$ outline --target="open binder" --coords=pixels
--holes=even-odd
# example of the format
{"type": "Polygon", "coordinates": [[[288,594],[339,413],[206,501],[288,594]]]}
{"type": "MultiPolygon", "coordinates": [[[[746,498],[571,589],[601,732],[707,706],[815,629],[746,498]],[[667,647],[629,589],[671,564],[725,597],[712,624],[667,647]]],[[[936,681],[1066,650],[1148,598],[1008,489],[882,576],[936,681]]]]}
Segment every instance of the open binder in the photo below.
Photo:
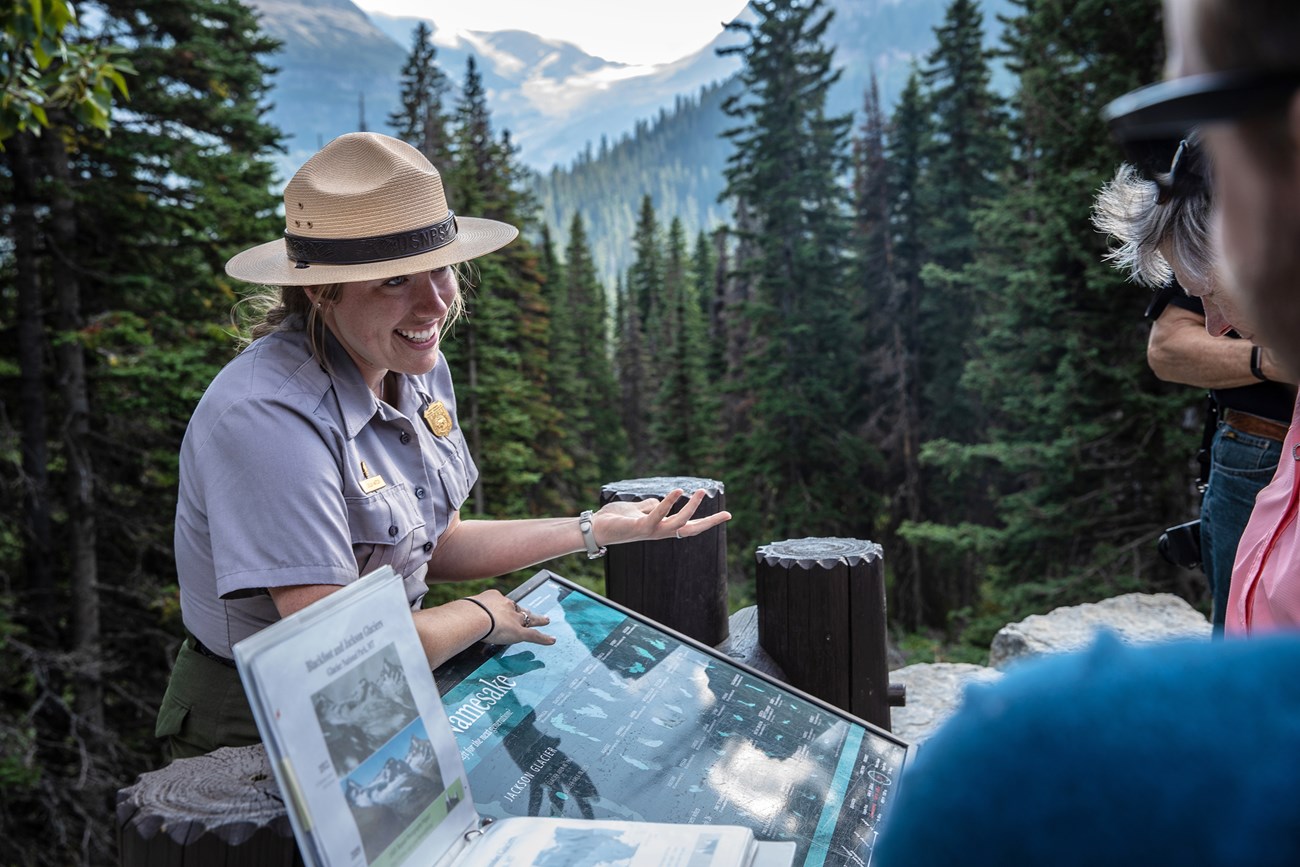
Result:
{"type": "MultiPolygon", "coordinates": [[[[234,655],[305,863],[311,867],[347,865],[457,865],[679,865],[685,867],[773,867],[792,863],[794,843],[758,841],[749,828],[733,825],[706,825],[512,816],[495,820],[479,816],[461,753],[416,632],[400,577],[385,566],[235,645],[234,655]]],[[[513,688],[508,677],[479,689],[481,704],[513,688]]]]}

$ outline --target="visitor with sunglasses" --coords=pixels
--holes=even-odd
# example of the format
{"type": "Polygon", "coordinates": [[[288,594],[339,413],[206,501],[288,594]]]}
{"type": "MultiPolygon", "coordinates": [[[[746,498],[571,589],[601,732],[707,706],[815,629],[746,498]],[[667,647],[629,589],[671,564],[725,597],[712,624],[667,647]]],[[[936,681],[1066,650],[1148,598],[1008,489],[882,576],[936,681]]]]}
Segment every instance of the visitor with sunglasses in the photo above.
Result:
{"type": "MultiPolygon", "coordinates": [[[[1300,371],[1300,7],[1291,0],[1166,0],[1167,80],[1119,98],[1106,109],[1115,136],[1133,148],[1198,129],[1215,166],[1216,225],[1226,294],[1259,327],[1259,341],[1273,348],[1286,368],[1300,371]]],[[[1260,495],[1237,551],[1226,623],[1228,634],[1248,635],[1300,625],[1300,419],[1293,415],[1277,473],[1260,495]]]]}
{"type": "Polygon", "coordinates": [[[1259,491],[1270,481],[1277,467],[1295,396],[1272,352],[1252,341],[1246,321],[1223,290],[1210,231],[1211,197],[1209,162],[1194,136],[1179,142],[1167,171],[1155,172],[1125,162],[1097,195],[1093,224],[1117,242],[1107,258],[1135,281],[1157,289],[1146,313],[1152,324],[1148,344],[1148,361],[1154,373],[1163,380],[1210,389],[1211,435],[1199,521],[1200,563],[1211,593],[1214,634],[1223,634],[1234,555],[1259,491]]]}

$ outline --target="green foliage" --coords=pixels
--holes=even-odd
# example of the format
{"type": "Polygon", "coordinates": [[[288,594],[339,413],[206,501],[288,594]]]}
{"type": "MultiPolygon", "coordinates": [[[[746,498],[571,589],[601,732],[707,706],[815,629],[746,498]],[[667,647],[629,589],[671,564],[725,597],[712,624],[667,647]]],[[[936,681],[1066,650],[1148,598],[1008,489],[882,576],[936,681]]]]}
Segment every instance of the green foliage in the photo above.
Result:
{"type": "MultiPolygon", "coordinates": [[[[688,260],[682,221],[674,217],[667,232],[664,278],[654,310],[655,318],[647,330],[654,335],[658,388],[650,421],[652,452],[659,457],[658,475],[706,475],[714,463],[719,433],[716,403],[710,394],[706,365],[708,349],[705,343],[705,325],[699,297],[698,281],[688,260]]],[[[695,264],[710,270],[707,243],[701,239],[703,250],[697,249],[695,264]]]]}
{"type": "MultiPolygon", "coordinates": [[[[751,22],[734,26],[743,76],[702,93],[699,102],[728,108],[708,127],[686,104],[541,182],[527,179],[507,133],[493,134],[486,86],[471,60],[453,112],[444,118],[445,81],[426,33],[416,28],[394,123],[442,169],[453,209],[522,226],[523,238],[465,272],[466,313],[445,346],[481,481],[465,511],[496,518],[572,513],[594,505],[599,486],[636,473],[708,475],[727,483],[732,606],[754,603],[749,574],[755,544],[798,535],[850,535],[884,542],[902,648],[912,661],[983,661],[995,629],[1026,614],[1135,589],[1188,591],[1154,555],[1154,534],[1194,508],[1187,465],[1199,427],[1175,422],[1201,395],[1156,383],[1144,366],[1143,298],[1100,261],[1102,242],[1087,223],[1093,193],[1118,159],[1097,116],[1103,102],[1158,74],[1157,0],[1015,0],[1002,57],[1017,84],[1006,104],[993,97],[978,5],[955,0],[890,116],[873,88],[850,148],[850,122],[825,108],[837,76],[823,1],[757,0],[751,22]],[[725,178],[707,178],[704,149],[732,153],[725,178]],[[670,159],[667,141],[688,128],[702,150],[670,159]],[[724,231],[704,231],[725,218],[715,193],[725,182],[731,214],[724,231]]],[[[112,860],[111,792],[160,760],[152,720],[181,628],[171,548],[179,442],[194,403],[236,345],[225,313],[240,297],[221,271],[228,254],[280,232],[271,162],[278,135],[264,123],[272,49],[245,6],[211,0],[107,0],[98,51],[131,50],[132,109],[113,118],[111,140],[89,134],[97,122],[41,95],[54,136],[13,135],[0,172],[0,405],[0,579],[0,825],[0,863],[45,864],[112,860]],[[86,364],[102,631],[97,658],[76,654],[70,557],[62,546],[39,559],[25,507],[43,469],[51,534],[66,539],[74,511],[66,486],[77,458],[65,444],[61,370],[41,370],[21,350],[33,336],[42,360],[78,349],[86,364]],[[75,310],[57,293],[54,212],[70,202],[76,223],[65,254],[79,280],[75,310]],[[102,683],[103,728],[88,727],[82,701],[102,683]],[[45,294],[33,321],[22,286],[45,294]],[[47,404],[32,438],[33,393],[47,404]]],[[[41,0],[5,14],[6,82],[16,63],[79,75],[56,49],[21,56],[14,16],[61,6],[41,0]]],[[[506,590],[534,569],[490,581],[432,588],[430,604],[493,586],[506,590]]],[[[555,567],[599,591],[604,565],[573,555],[555,567]]],[[[81,34],[66,21],[54,28],[75,58],[81,34]]]]}
{"type": "Polygon", "coordinates": [[[844,311],[848,305],[846,245],[849,225],[844,190],[839,180],[847,167],[847,117],[830,117],[825,114],[826,94],[838,75],[832,70],[833,50],[821,43],[830,15],[820,0],[808,3],[773,0],[751,4],[757,23],[733,23],[727,27],[748,41],[725,51],[742,54],[744,91],[723,104],[736,125],[725,132],[736,147],[727,167],[727,190],[752,221],[737,232],[747,252],[735,264],[754,287],[741,309],[752,338],[739,383],[752,402],[748,430],[732,442],[732,489],[740,493],[738,529],[747,538],[820,534],[851,534],[860,529],[856,491],[843,480],[854,478],[863,456],[862,444],[841,426],[848,409],[852,350],[857,345],[844,311]]]}
{"type": "Polygon", "coordinates": [[[442,102],[450,86],[447,77],[436,64],[437,51],[431,40],[432,31],[426,22],[420,20],[412,34],[412,49],[402,70],[400,105],[388,118],[396,136],[414,145],[431,161],[440,159],[448,147],[447,117],[442,102]]]}
{"type": "Polygon", "coordinates": [[[117,3],[99,3],[95,39],[70,29],[65,35],[109,56],[129,50],[135,74],[130,111],[113,115],[111,138],[89,134],[103,118],[45,102],[52,135],[16,134],[4,153],[5,289],[0,295],[0,355],[18,362],[17,375],[0,379],[0,403],[22,410],[18,432],[3,421],[7,478],[2,525],[22,530],[0,538],[0,571],[11,594],[0,602],[0,622],[17,626],[0,641],[0,736],[5,742],[4,774],[20,785],[6,786],[0,864],[100,863],[113,860],[112,795],[125,782],[162,761],[151,727],[179,635],[172,547],[178,451],[186,420],[207,382],[235,349],[222,319],[236,297],[220,268],[231,250],[273,237],[282,227],[270,189],[277,132],[262,123],[270,69],[259,59],[274,46],[258,35],[254,15],[243,5],[203,0],[117,3]],[[43,551],[32,530],[42,524],[59,543],[43,551]],[[95,583],[88,586],[81,568],[89,555],[95,583]],[[32,346],[59,368],[34,364],[32,346]],[[34,292],[44,301],[34,317],[27,301],[34,292]],[[79,504],[93,496],[91,515],[79,504]]]}
{"type": "Polygon", "coordinates": [[[739,90],[739,82],[734,79],[705,87],[695,96],[679,96],[671,110],[663,109],[653,120],[638,122],[633,130],[613,144],[603,138],[595,151],[589,145],[569,167],[557,167],[533,178],[532,185],[543,208],[542,219],[556,230],[558,243],[567,243],[567,226],[574,212],[583,214],[598,279],[609,287],[632,266],[643,200],[649,198],[660,212],[679,217],[687,234],[714,229],[728,219],[728,210],[718,200],[725,182],[717,170],[730,151],[730,144],[720,136],[727,120],[719,108],[725,99],[739,90]]]}
{"type": "Polygon", "coordinates": [[[115,91],[125,99],[128,95],[127,76],[136,74],[124,47],[81,40],[74,5],[63,0],[29,0],[8,3],[0,11],[0,82],[4,82],[0,98],[0,151],[6,139],[25,131],[37,132],[51,125],[50,110],[67,110],[84,126],[106,134],[110,133],[110,113],[115,91]]]}
{"type": "MultiPolygon", "coordinates": [[[[538,251],[525,240],[519,240],[498,254],[476,263],[476,287],[465,291],[465,315],[444,347],[457,384],[458,413],[474,455],[479,456],[480,475],[469,509],[478,515],[525,518],[545,513],[565,498],[539,488],[542,478],[554,478],[568,459],[561,446],[561,418],[549,389],[551,338],[550,306],[544,294],[538,251]]],[[[514,151],[507,136],[495,139],[482,80],[471,57],[452,127],[453,151],[449,162],[438,156],[453,210],[519,225],[525,223],[530,201],[512,182],[517,173],[514,151]]],[[[423,42],[417,45],[413,58],[425,51],[423,42]]]]}
{"type": "Polygon", "coordinates": [[[936,437],[923,455],[948,484],[981,489],[990,513],[960,521],[944,518],[907,528],[913,537],[971,552],[983,587],[972,629],[983,638],[991,626],[1043,608],[1102,597],[1138,587],[1169,588],[1151,542],[1186,497],[1185,462],[1193,447],[1172,422],[1191,394],[1170,397],[1153,388],[1145,366],[1145,335],[1137,326],[1145,300],[1101,261],[1102,243],[1086,224],[1091,198],[1114,163],[1098,113],[1106,98],[1154,75],[1157,41],[1153,2],[1107,3],[1024,0],[1024,13],[1010,23],[1007,51],[1020,77],[1012,126],[1020,159],[1003,170],[1006,197],[976,213],[973,229],[979,254],[961,270],[935,269],[925,272],[926,284],[955,286],[973,299],[976,338],[960,384],[988,420],[969,441],[936,437]]]}

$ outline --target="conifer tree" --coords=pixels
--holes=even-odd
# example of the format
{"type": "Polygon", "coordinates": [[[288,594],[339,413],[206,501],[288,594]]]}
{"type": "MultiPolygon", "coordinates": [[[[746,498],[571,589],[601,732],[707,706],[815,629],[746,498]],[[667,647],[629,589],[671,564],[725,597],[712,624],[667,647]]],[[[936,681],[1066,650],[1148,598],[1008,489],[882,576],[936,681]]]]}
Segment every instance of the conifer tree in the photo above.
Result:
{"type": "Polygon", "coordinates": [[[920,521],[921,496],[915,336],[915,282],[909,283],[895,256],[896,234],[915,230],[917,220],[908,210],[914,201],[924,123],[920,104],[919,77],[913,73],[897,110],[902,128],[896,136],[884,114],[874,73],[864,99],[863,121],[854,146],[855,263],[854,283],[858,296],[854,311],[862,325],[863,345],[859,358],[854,411],[857,432],[876,454],[862,476],[865,492],[876,492],[881,506],[871,535],[892,555],[886,560],[891,590],[890,613],[912,630],[919,626],[921,563],[919,548],[898,533],[903,520],[920,521]],[[911,186],[895,192],[891,180],[911,186]]]}
{"type": "MultiPolygon", "coordinates": [[[[991,480],[996,515],[988,522],[944,521],[924,528],[933,540],[972,552],[983,582],[979,620],[968,631],[971,642],[987,641],[994,626],[1033,610],[1110,595],[1138,585],[1159,586],[1160,567],[1152,542],[1184,495],[1187,457],[1195,449],[1146,369],[1144,331],[1138,327],[1146,300],[1101,260],[1105,245],[1086,222],[1093,194],[1120,159],[1098,117],[1104,101],[1156,76],[1159,37],[1154,0],[1133,0],[1101,6],[1077,0],[1016,0],[1022,12],[1010,21],[1006,39],[1011,68],[1019,75],[1012,123],[1018,160],[1004,182],[1012,193],[978,220],[980,255],[963,277],[981,299],[974,356],[963,380],[981,398],[990,421],[974,444],[932,441],[926,455],[944,474],[957,477],[979,474],[991,480]]],[[[1196,399],[1183,390],[1182,402],[1196,399]]]]}
{"type": "Polygon", "coordinates": [[[542,299],[548,312],[546,368],[542,377],[553,412],[552,423],[543,428],[538,444],[538,453],[548,457],[538,487],[537,503],[543,514],[554,514],[573,509],[576,504],[590,502],[589,495],[574,476],[577,441],[574,432],[565,419],[566,414],[574,404],[572,386],[578,376],[568,349],[571,339],[563,266],[548,224],[543,223],[540,228],[538,269],[542,285],[542,299]]]}
{"type": "Polygon", "coordinates": [[[401,72],[401,91],[399,108],[389,115],[388,120],[396,136],[415,146],[436,165],[446,159],[449,144],[447,131],[448,119],[443,101],[450,87],[447,77],[437,64],[437,50],[431,40],[432,32],[427,22],[420,21],[412,33],[412,49],[401,72]]]}
{"type": "Polygon", "coordinates": [[[627,442],[619,418],[619,392],[613,376],[608,330],[608,309],[604,289],[598,282],[582,219],[576,213],[570,225],[564,272],[564,293],[567,304],[566,314],[570,329],[567,350],[574,368],[571,402],[565,405],[567,423],[578,436],[575,473],[581,487],[594,497],[602,484],[620,479],[626,465],[627,442]]]}
{"type": "MultiPolygon", "coordinates": [[[[665,252],[664,284],[655,325],[655,350],[660,362],[660,374],[651,415],[651,434],[660,463],[656,472],[665,475],[701,475],[709,468],[716,441],[715,423],[716,413],[708,391],[706,368],[705,326],[699,300],[698,286],[686,255],[686,244],[682,222],[675,217],[669,227],[665,252]]],[[[707,260],[703,266],[712,269],[707,260]]],[[[709,250],[705,243],[706,261],[709,250]]]]}
{"type": "Polygon", "coordinates": [[[649,473],[660,461],[649,428],[650,402],[657,391],[660,374],[658,367],[659,353],[654,347],[655,338],[663,336],[650,330],[658,312],[659,297],[663,290],[662,247],[657,219],[651,196],[642,197],[633,243],[634,259],[628,271],[619,312],[619,380],[621,392],[622,422],[628,440],[633,474],[649,473]]]}
{"type": "Polygon", "coordinates": [[[619,392],[620,422],[628,442],[627,472],[637,478],[650,473],[650,458],[645,412],[647,383],[646,378],[645,335],[641,327],[638,307],[627,287],[630,279],[618,281],[615,293],[615,352],[614,369],[619,392]]]}
{"type": "MultiPolygon", "coordinates": [[[[888,563],[892,580],[891,609],[909,629],[920,624],[924,611],[926,564],[917,541],[901,530],[925,517],[927,504],[920,453],[923,434],[918,355],[919,300],[923,291],[920,277],[924,250],[922,238],[928,218],[925,187],[930,177],[927,157],[933,129],[922,90],[920,72],[914,68],[903,90],[889,126],[884,185],[888,188],[890,233],[886,242],[890,266],[885,289],[884,321],[870,331],[878,341],[873,373],[880,398],[880,415],[866,425],[883,450],[891,502],[887,526],[881,529],[881,542],[897,553],[888,563]]],[[[946,602],[934,607],[946,613],[946,602]]]]}
{"type": "Polygon", "coordinates": [[[753,535],[862,532],[857,493],[842,478],[855,475],[859,448],[845,430],[852,338],[846,308],[847,201],[838,179],[846,173],[848,118],[826,115],[826,92],[839,76],[832,68],[833,51],[821,42],[831,14],[822,1],[760,0],[751,4],[756,21],[730,23],[727,28],[747,41],[723,52],[742,55],[744,91],[723,105],[736,125],[726,132],[736,147],[726,169],[727,194],[748,208],[753,226],[744,233],[753,247],[753,257],[736,264],[753,282],[754,294],[747,305],[752,341],[742,378],[750,402],[750,428],[736,443],[736,489],[755,497],[755,506],[737,510],[752,517],[746,530],[753,535]]]}
{"type": "MultiPolygon", "coordinates": [[[[1007,161],[1008,149],[1000,101],[991,88],[990,52],[983,48],[983,18],[976,0],[951,0],[943,23],[935,29],[937,44],[921,71],[931,119],[927,158],[928,176],[920,190],[925,206],[923,279],[924,289],[919,296],[916,353],[921,381],[922,421],[925,436],[949,436],[978,427],[975,406],[960,384],[978,299],[952,276],[972,261],[976,242],[973,226],[974,215],[1000,195],[996,173],[1007,161]]],[[[969,492],[957,492],[951,505],[967,501],[969,492]]]]}
{"type": "MultiPolygon", "coordinates": [[[[541,512],[538,483],[561,459],[558,453],[540,451],[541,445],[555,440],[545,434],[560,422],[546,389],[550,339],[549,309],[544,299],[537,251],[522,237],[505,248],[466,267],[462,288],[465,299],[465,317],[457,323],[444,349],[457,384],[458,415],[481,473],[469,506],[479,514],[519,517],[541,512]]],[[[483,83],[472,56],[468,59],[464,87],[457,104],[453,130],[454,160],[442,171],[449,203],[455,211],[485,216],[515,225],[525,224],[527,196],[514,182],[519,173],[508,135],[494,139],[483,83]]]]}
{"type": "Polygon", "coordinates": [[[675,395],[675,387],[682,362],[682,299],[686,290],[686,263],[684,243],[679,222],[675,222],[677,235],[664,235],[656,221],[653,231],[654,238],[663,239],[656,252],[660,267],[660,282],[655,288],[645,322],[645,331],[650,362],[648,369],[649,379],[645,408],[645,414],[652,471],[657,475],[683,474],[687,472],[680,462],[682,455],[682,430],[674,423],[682,420],[671,418],[686,398],[675,395]],[[671,395],[678,397],[677,406],[665,406],[664,401],[671,395]]]}
{"type": "MultiPolygon", "coordinates": [[[[234,349],[221,323],[236,297],[220,268],[231,251],[274,236],[284,225],[275,218],[270,153],[278,147],[278,132],[263,122],[270,71],[264,57],[272,48],[245,5],[205,0],[114,2],[96,4],[95,32],[86,45],[128,51],[134,71],[129,107],[106,118],[112,136],[91,135],[74,114],[49,111],[50,127],[39,141],[7,142],[0,183],[31,182],[30,211],[1,193],[7,247],[19,237],[42,240],[24,263],[34,269],[17,282],[41,294],[44,305],[29,334],[57,367],[44,373],[45,418],[33,418],[30,433],[43,439],[50,482],[47,520],[65,544],[46,550],[51,579],[42,590],[59,604],[53,611],[27,595],[27,579],[14,556],[23,539],[0,546],[12,596],[0,602],[0,629],[23,642],[0,647],[1,730],[6,741],[0,770],[6,781],[0,861],[30,864],[102,863],[114,859],[113,827],[103,808],[122,781],[161,763],[152,721],[167,675],[157,660],[170,657],[181,632],[174,605],[173,529],[176,457],[184,425],[202,389],[234,349]],[[27,622],[15,631],[10,598],[27,622]],[[131,695],[116,687],[129,679],[135,688],[131,695]]],[[[29,411],[7,384],[0,403],[29,411]]],[[[6,527],[20,525],[11,505],[2,519],[6,527]]],[[[11,336],[0,343],[6,358],[12,360],[11,336]]]]}

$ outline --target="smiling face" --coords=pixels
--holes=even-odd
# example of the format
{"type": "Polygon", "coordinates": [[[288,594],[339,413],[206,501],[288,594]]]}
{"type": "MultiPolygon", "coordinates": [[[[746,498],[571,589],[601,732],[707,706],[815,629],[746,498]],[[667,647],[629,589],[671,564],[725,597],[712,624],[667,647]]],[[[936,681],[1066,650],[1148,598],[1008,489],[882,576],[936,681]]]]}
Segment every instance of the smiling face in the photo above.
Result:
{"type": "Polygon", "coordinates": [[[458,293],[457,276],[449,266],[440,269],[382,280],[343,283],[336,300],[323,302],[321,312],[322,318],[359,368],[367,384],[378,393],[383,376],[389,371],[421,376],[433,369],[437,362],[441,332],[458,293]]]}

